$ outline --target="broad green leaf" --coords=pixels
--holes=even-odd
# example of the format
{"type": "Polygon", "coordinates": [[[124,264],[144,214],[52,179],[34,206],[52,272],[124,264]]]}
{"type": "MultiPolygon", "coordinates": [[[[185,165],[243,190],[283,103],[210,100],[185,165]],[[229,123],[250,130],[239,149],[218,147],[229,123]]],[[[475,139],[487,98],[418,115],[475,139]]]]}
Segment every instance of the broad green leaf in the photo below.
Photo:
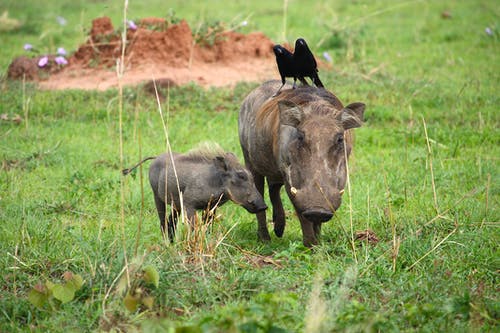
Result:
{"type": "Polygon", "coordinates": [[[259,325],[257,321],[251,321],[238,326],[240,332],[245,333],[255,333],[259,332],[261,325],[259,325]]]}
{"type": "Polygon", "coordinates": [[[119,280],[116,288],[118,293],[121,294],[125,292],[127,290],[128,286],[128,282],[126,274],[123,274],[119,280]]]}
{"type": "Polygon", "coordinates": [[[49,291],[52,292],[55,285],[54,283],[53,283],[49,280],[46,281],[46,286],[49,291]]]}
{"type": "Polygon", "coordinates": [[[288,333],[288,331],[280,327],[278,327],[273,325],[266,331],[269,333],[288,333]]]}
{"type": "Polygon", "coordinates": [[[137,309],[139,305],[139,300],[137,297],[130,295],[129,291],[124,298],[123,302],[124,302],[125,307],[131,312],[135,312],[137,309]]]}
{"type": "Polygon", "coordinates": [[[65,284],[64,285],[60,284],[55,284],[52,290],[54,297],[55,298],[62,302],[63,304],[68,302],[74,299],[75,291],[73,287],[65,284]]]}
{"type": "Polygon", "coordinates": [[[159,285],[159,274],[155,267],[151,265],[148,265],[143,269],[144,273],[144,281],[147,283],[153,284],[157,289],[159,285]]]}
{"type": "Polygon", "coordinates": [[[28,294],[28,298],[29,302],[35,306],[40,309],[44,309],[43,308],[46,303],[48,299],[48,295],[35,289],[32,289],[28,294]]]}
{"type": "Polygon", "coordinates": [[[150,296],[145,296],[147,297],[143,297],[141,301],[147,308],[151,310],[153,308],[154,302],[154,297],[150,296]]]}
{"type": "Polygon", "coordinates": [[[82,286],[84,282],[82,277],[78,274],[73,274],[71,278],[71,279],[68,280],[66,284],[69,287],[73,288],[74,292],[75,291],[79,290],[82,286]]]}
{"type": "Polygon", "coordinates": [[[203,330],[199,327],[197,326],[180,326],[182,327],[178,327],[175,329],[175,333],[201,333],[202,331],[203,330]]]}

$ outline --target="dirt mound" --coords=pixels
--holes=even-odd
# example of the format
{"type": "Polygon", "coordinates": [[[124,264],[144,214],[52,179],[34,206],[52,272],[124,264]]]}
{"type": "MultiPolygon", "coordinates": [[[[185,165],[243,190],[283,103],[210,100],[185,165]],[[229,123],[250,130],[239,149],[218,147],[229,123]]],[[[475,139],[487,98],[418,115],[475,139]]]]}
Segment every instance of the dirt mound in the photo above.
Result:
{"type": "Polygon", "coordinates": [[[21,56],[13,60],[13,61],[9,66],[7,73],[8,78],[15,79],[25,80],[36,81],[47,79],[50,75],[60,71],[64,68],[55,62],[56,55],[48,55],[47,58],[47,63],[42,67],[38,66],[40,60],[45,56],[39,56],[34,58],[30,58],[25,56],[21,56]]]}
{"type": "MultiPolygon", "coordinates": [[[[272,49],[273,43],[267,36],[258,32],[243,34],[233,31],[208,31],[205,39],[195,38],[187,22],[183,20],[176,24],[170,24],[161,18],[144,18],[135,26],[131,26],[127,29],[124,59],[126,70],[123,79],[123,84],[135,84],[153,79],[165,79],[175,84],[180,85],[190,82],[195,82],[203,86],[220,86],[231,85],[239,81],[257,81],[274,77],[278,77],[272,49]]],[[[41,87],[51,89],[62,89],[69,88],[102,90],[117,86],[118,82],[114,69],[122,51],[122,40],[120,32],[116,30],[108,16],[93,20],[89,37],[68,60],[68,66],[47,66],[42,69],[46,75],[40,75],[41,69],[37,67],[37,59],[22,57],[15,59],[9,68],[8,78],[21,78],[24,74],[27,79],[40,81],[41,87]]]]}
{"type": "Polygon", "coordinates": [[[21,56],[13,60],[13,61],[9,66],[7,74],[9,78],[14,79],[23,79],[23,76],[27,80],[33,80],[38,79],[38,68],[36,60],[25,56],[21,56]]]}

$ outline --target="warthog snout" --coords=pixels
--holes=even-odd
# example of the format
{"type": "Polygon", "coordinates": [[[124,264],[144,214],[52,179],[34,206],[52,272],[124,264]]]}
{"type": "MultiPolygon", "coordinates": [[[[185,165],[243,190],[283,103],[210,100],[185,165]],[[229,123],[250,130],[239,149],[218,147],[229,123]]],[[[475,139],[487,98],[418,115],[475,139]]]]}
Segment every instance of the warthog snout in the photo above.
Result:
{"type": "Polygon", "coordinates": [[[332,211],[321,208],[317,208],[315,209],[309,209],[303,212],[302,215],[308,220],[314,223],[320,223],[325,222],[329,220],[333,217],[333,212],[330,212],[332,211]]]}
{"type": "MultiPolygon", "coordinates": [[[[291,198],[292,202],[296,205],[297,213],[301,215],[306,219],[314,223],[320,223],[329,221],[333,216],[334,212],[338,209],[341,203],[341,193],[335,189],[315,185],[313,186],[307,186],[300,189],[294,188],[290,188],[291,198]]],[[[316,184],[319,182],[313,182],[316,184]]]]}
{"type": "Polygon", "coordinates": [[[249,212],[253,214],[263,211],[267,209],[267,205],[265,203],[263,199],[258,199],[260,198],[253,200],[248,202],[244,207],[249,212]]]}

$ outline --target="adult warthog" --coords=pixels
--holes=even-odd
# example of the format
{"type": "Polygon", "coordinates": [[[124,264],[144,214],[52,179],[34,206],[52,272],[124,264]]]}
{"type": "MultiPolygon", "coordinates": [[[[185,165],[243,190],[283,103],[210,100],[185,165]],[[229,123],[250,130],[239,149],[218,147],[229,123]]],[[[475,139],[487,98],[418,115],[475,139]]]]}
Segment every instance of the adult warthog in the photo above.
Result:
{"type": "MultiPolygon", "coordinates": [[[[344,107],[337,97],[327,90],[309,86],[283,90],[278,96],[272,97],[281,84],[281,81],[269,81],[252,91],[244,100],[239,113],[239,137],[247,167],[253,175],[256,187],[262,195],[264,191],[264,180],[267,179],[270,199],[273,207],[274,232],[279,238],[283,235],[285,224],[285,215],[280,196],[280,190],[283,184],[294,206],[301,224],[304,245],[309,247],[318,244],[322,223],[331,219],[335,211],[339,208],[346,181],[346,159],[351,152],[353,141],[351,129],[362,125],[365,107],[364,103],[353,103],[344,107]]],[[[257,214],[259,238],[264,241],[271,240],[266,223],[266,215],[263,210],[257,214]]]]}

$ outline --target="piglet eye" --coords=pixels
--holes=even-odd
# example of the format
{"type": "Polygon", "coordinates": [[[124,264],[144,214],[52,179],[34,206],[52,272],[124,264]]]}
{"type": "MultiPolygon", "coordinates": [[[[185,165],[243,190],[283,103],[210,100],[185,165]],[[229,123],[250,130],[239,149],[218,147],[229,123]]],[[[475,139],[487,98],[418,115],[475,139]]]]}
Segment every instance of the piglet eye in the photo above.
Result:
{"type": "Polygon", "coordinates": [[[238,172],[237,175],[238,179],[243,180],[241,181],[246,181],[248,179],[246,173],[242,172],[238,172]]]}

